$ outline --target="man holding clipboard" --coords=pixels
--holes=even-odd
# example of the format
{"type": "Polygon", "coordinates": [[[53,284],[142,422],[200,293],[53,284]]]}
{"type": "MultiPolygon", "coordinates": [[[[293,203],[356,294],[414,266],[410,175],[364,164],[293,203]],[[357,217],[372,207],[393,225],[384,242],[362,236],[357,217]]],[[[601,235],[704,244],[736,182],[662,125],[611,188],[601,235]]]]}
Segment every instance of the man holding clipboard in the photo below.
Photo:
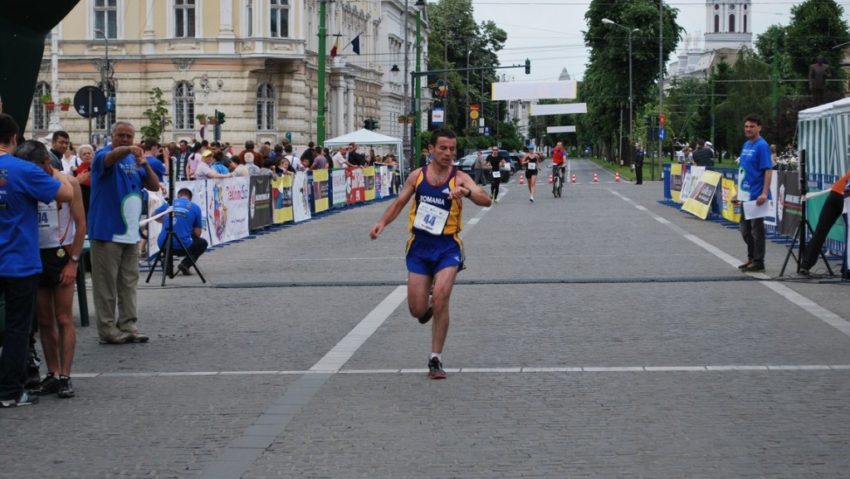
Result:
{"type": "Polygon", "coordinates": [[[739,203],[743,203],[740,230],[743,238],[747,245],[747,261],[738,268],[744,272],[764,272],[765,238],[764,217],[769,214],[770,186],[772,170],[771,154],[769,145],[760,135],[762,120],[756,115],[748,115],[744,121],[744,133],[747,140],[743,146],[740,158],[738,180],[738,197],[739,203]]]}

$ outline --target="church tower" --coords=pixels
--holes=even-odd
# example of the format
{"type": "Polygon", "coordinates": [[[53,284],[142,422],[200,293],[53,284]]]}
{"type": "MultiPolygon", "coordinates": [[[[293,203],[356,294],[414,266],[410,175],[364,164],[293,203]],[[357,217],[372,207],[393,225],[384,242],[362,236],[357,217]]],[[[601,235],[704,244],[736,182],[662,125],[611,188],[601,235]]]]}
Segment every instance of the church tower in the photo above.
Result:
{"type": "Polygon", "coordinates": [[[706,0],[706,9],[705,50],[709,51],[724,48],[739,50],[744,47],[752,48],[752,13],[751,0],[706,0]]]}

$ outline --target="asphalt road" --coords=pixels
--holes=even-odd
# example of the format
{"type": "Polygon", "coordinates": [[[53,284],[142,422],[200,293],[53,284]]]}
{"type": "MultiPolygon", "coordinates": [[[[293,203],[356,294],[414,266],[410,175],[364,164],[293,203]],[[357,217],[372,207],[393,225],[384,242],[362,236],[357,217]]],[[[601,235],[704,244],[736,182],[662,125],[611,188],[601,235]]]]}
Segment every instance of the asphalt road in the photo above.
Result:
{"type": "Polygon", "coordinates": [[[0,411],[0,477],[322,477],[335,478],[652,477],[847,477],[850,466],[850,298],[847,285],[777,279],[785,248],[768,243],[766,275],[742,275],[735,267],[746,251],[738,232],[656,203],[662,196],[660,183],[616,183],[612,175],[583,160],[572,162],[578,183],[566,185],[562,199],[553,198],[542,175],[534,204],[516,175],[503,188],[500,203],[488,209],[464,205],[466,269],[453,293],[450,333],[443,359],[450,376],[445,382],[426,379],[431,330],[410,317],[405,304],[404,217],[400,217],[376,242],[368,240],[368,230],[389,203],[356,208],[213,250],[200,261],[210,283],[203,286],[196,277],[177,277],[165,287],[143,286],[139,292],[140,329],[152,337],[148,345],[98,346],[94,327],[80,329],[74,371],[76,399],[44,398],[39,406],[0,411]]]}

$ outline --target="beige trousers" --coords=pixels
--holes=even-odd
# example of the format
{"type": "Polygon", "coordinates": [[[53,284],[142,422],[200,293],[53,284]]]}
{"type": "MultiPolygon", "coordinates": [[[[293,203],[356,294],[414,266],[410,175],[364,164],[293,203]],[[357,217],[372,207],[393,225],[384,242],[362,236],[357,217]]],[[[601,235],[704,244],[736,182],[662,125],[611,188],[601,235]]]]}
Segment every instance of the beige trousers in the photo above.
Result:
{"type": "Polygon", "coordinates": [[[137,318],[137,286],[139,278],[139,259],[138,246],[134,244],[125,244],[103,241],[91,240],[92,281],[93,297],[96,314],[98,334],[100,338],[113,338],[121,331],[129,333],[137,332],[136,324],[137,318]],[[116,319],[116,301],[118,314],[116,319]]]}

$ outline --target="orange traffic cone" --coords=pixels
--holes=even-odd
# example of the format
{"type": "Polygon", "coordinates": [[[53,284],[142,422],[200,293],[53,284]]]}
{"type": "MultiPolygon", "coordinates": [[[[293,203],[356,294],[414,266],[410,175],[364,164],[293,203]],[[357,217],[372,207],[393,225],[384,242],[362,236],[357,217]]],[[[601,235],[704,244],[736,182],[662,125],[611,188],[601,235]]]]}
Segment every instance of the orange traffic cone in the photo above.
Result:
{"type": "Polygon", "coordinates": [[[597,183],[599,182],[599,178],[597,173],[594,172],[593,174],[592,181],[593,183],[597,183]]]}
{"type": "Polygon", "coordinates": [[[575,173],[572,173],[571,178],[571,182],[575,184],[577,182],[577,178],[575,173]]]}
{"type": "Polygon", "coordinates": [[[550,173],[548,176],[548,183],[551,184],[553,183],[553,175],[550,173]]]}
{"type": "Polygon", "coordinates": [[[524,185],[525,184],[524,175],[520,175],[519,182],[520,185],[524,185]]]}
{"type": "Polygon", "coordinates": [[[621,181],[621,177],[619,172],[616,172],[615,175],[615,182],[619,182],[621,181]]]}

